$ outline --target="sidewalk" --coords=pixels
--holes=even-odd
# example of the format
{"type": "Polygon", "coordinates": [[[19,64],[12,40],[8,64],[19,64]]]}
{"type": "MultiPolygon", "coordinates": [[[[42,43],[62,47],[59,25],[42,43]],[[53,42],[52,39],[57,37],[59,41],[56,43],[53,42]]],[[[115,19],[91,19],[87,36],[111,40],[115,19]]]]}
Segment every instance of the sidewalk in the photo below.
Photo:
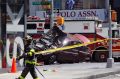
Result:
{"type": "MultiPolygon", "coordinates": [[[[114,63],[114,66],[111,68],[106,68],[106,63],[79,63],[79,64],[77,63],[75,64],[68,64],[54,65],[38,66],[37,67],[41,73],[46,77],[44,78],[37,72],[37,73],[40,78],[40,79],[94,79],[107,76],[110,75],[116,74],[120,73],[120,63],[114,63]]],[[[8,79],[9,76],[9,79],[14,79],[20,75],[21,74],[21,70],[16,73],[2,73],[0,75],[0,79],[8,79]],[[7,78],[6,76],[7,74],[7,78]]],[[[31,75],[29,73],[26,78],[27,79],[32,79],[31,75]]],[[[21,69],[20,67],[19,69],[21,69]]],[[[1,72],[1,69],[0,71],[1,72]]]]}

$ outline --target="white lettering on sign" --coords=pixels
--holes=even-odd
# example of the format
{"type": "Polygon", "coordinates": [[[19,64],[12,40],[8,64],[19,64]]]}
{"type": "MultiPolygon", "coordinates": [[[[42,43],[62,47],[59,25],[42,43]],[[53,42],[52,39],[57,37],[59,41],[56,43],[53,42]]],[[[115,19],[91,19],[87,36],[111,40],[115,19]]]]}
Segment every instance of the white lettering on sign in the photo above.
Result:
{"type": "MultiPolygon", "coordinates": [[[[17,55],[17,49],[18,45],[17,47],[18,44],[21,50],[20,53],[21,56],[23,54],[24,46],[24,45],[23,41],[21,37],[16,37],[14,42],[13,49],[13,57],[12,58],[11,57],[10,59],[10,54],[9,50],[10,46],[10,41],[11,40],[7,39],[6,46],[6,56],[7,66],[10,67],[12,66],[12,59],[14,56],[15,59],[17,55]]],[[[19,61],[19,63],[22,67],[23,64],[23,59],[19,61]]]]}
{"type": "MultiPolygon", "coordinates": [[[[55,17],[59,15],[61,16],[64,17],[65,20],[78,20],[91,18],[89,19],[95,19],[96,17],[100,20],[105,21],[107,20],[106,13],[106,9],[86,9],[84,10],[60,10],[60,13],[59,14],[57,13],[53,14],[55,15],[55,17]]],[[[46,16],[47,16],[45,11],[36,11],[36,16],[38,16],[43,20],[44,20],[46,16]]]]}

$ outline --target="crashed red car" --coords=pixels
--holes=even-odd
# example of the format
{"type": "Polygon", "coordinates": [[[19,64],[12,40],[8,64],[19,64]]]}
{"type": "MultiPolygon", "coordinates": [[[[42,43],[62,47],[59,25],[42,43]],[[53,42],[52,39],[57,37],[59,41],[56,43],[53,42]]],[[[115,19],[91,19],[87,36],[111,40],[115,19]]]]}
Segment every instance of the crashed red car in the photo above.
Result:
{"type": "MultiPolygon", "coordinates": [[[[89,48],[86,46],[81,46],[79,47],[70,49],[58,51],[52,53],[48,53],[43,55],[40,54],[37,59],[39,63],[40,62],[42,61],[46,64],[53,64],[54,62],[61,63],[76,63],[90,60],[91,58],[91,56],[89,52],[90,52],[89,48]]],[[[71,34],[65,33],[67,34],[63,40],[56,44],[52,45],[51,44],[52,40],[53,42],[54,37],[52,37],[52,33],[49,33],[48,35],[44,35],[44,37],[39,40],[36,44],[37,51],[45,50],[49,49],[53,49],[67,46],[70,46],[78,44],[83,44],[89,42],[90,42],[86,37],[80,34],[71,34]]],[[[62,38],[58,38],[58,40],[60,39],[62,38]]],[[[50,31],[52,32],[52,30],[50,31]]]]}

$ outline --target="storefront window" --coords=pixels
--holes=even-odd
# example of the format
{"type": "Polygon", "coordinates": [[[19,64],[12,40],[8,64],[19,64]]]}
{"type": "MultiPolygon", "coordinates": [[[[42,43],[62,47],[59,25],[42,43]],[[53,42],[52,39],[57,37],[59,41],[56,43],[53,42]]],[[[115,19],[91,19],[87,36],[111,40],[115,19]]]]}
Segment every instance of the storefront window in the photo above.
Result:
{"type": "Polygon", "coordinates": [[[76,0],[75,3],[75,4],[74,8],[77,9],[83,9],[83,0],[76,0]]]}
{"type": "Polygon", "coordinates": [[[75,5],[75,0],[66,0],[65,4],[65,8],[68,10],[73,10],[75,5]]]}
{"type": "Polygon", "coordinates": [[[91,0],[83,0],[83,9],[90,9],[90,6],[91,0]]]}
{"type": "Polygon", "coordinates": [[[96,9],[97,7],[96,8],[97,4],[97,0],[91,0],[90,5],[91,10],[92,9],[96,9]]]}
{"type": "Polygon", "coordinates": [[[65,9],[68,10],[69,9],[70,10],[69,6],[72,6],[73,4],[73,6],[72,10],[76,10],[85,9],[98,9],[105,8],[105,0],[65,0],[64,4],[62,4],[62,7],[65,3],[65,9]],[[75,1],[73,2],[68,4],[69,1],[75,1]]]}
{"type": "Polygon", "coordinates": [[[62,1],[60,0],[54,0],[54,8],[57,9],[61,9],[62,5],[61,6],[62,1]]]}
{"type": "Polygon", "coordinates": [[[97,0],[96,3],[96,7],[97,9],[101,9],[105,8],[106,1],[104,0],[97,0]]]}

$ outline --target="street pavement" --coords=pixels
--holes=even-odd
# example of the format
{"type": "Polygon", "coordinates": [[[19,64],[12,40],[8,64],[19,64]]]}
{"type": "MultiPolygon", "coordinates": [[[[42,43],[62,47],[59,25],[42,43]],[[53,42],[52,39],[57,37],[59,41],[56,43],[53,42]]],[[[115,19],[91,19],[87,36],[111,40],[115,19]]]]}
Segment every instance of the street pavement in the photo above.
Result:
{"type": "MultiPolygon", "coordinates": [[[[82,63],[68,64],[61,64],[51,65],[37,66],[37,67],[39,70],[44,76],[44,78],[37,70],[37,73],[40,79],[95,79],[108,76],[110,75],[119,74],[120,72],[120,64],[119,62],[115,62],[112,68],[106,68],[107,63],[84,63],[86,62],[82,63]]],[[[24,67],[20,68],[22,67],[17,67],[17,70],[19,70],[15,73],[13,73],[7,72],[11,69],[9,68],[3,70],[2,68],[0,71],[0,79],[14,79],[18,77],[21,73],[21,71],[23,68],[24,67]]],[[[30,72],[26,77],[25,79],[32,79],[31,74],[30,76],[30,72]]]]}
{"type": "Polygon", "coordinates": [[[105,77],[97,78],[98,79],[120,79],[120,74],[113,74],[115,75],[110,75],[105,77]]]}

